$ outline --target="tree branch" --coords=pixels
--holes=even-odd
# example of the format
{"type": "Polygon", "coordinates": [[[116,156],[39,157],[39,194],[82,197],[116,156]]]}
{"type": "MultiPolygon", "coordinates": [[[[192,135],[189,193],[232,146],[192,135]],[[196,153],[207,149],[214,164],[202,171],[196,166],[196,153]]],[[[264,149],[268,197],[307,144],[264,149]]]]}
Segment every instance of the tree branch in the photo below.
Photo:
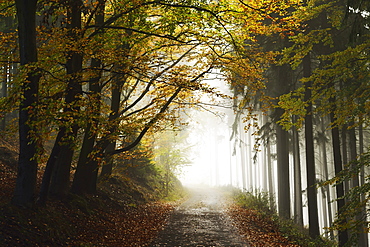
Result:
{"type": "Polygon", "coordinates": [[[156,114],[156,116],[152,118],[140,133],[138,136],[132,143],[125,147],[120,149],[115,150],[107,154],[112,155],[124,152],[129,150],[133,148],[138,145],[144,136],[148,131],[155,123],[162,114],[167,110],[169,106],[176,97],[181,92],[182,88],[180,85],[176,90],[175,92],[162,107],[160,111],[156,114]]]}

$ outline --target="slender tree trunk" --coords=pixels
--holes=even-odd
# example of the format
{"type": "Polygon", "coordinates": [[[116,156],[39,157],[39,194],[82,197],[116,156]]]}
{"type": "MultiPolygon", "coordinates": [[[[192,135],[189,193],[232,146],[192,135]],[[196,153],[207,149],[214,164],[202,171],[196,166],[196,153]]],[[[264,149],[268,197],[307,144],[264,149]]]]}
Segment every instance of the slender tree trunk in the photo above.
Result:
{"type": "MultiPolygon", "coordinates": [[[[277,168],[278,190],[278,209],[279,215],[286,218],[290,218],[291,214],[290,203],[291,202],[290,195],[290,177],[289,170],[290,172],[289,157],[289,135],[288,131],[284,130],[281,125],[276,123],[279,120],[283,113],[283,109],[279,108],[275,110],[275,116],[276,140],[277,162],[277,168]]],[[[291,68],[286,65],[282,66],[276,67],[277,75],[277,82],[276,86],[277,96],[283,95],[288,92],[288,87],[291,82],[291,68]]],[[[285,39],[283,42],[286,43],[285,39]]]]}
{"type": "MultiPolygon", "coordinates": [[[[363,120],[361,118],[360,122],[361,120],[359,127],[358,137],[359,141],[359,153],[361,156],[364,152],[364,139],[363,126],[362,122],[363,120]]],[[[365,171],[364,167],[361,167],[360,176],[360,183],[362,186],[365,182],[365,171]]]]}
{"type": "MultiPolygon", "coordinates": [[[[230,171],[229,178],[230,180],[229,185],[232,186],[233,186],[233,166],[232,168],[233,164],[232,145],[231,141],[228,142],[229,158],[229,173],[230,171]]],[[[231,136],[230,129],[229,127],[228,130],[228,135],[231,136]]]]}
{"type": "Polygon", "coordinates": [[[284,130],[281,126],[277,124],[276,127],[277,162],[278,182],[278,209],[279,215],[286,218],[290,218],[290,187],[289,178],[290,180],[289,173],[289,153],[288,136],[288,132],[284,130]]]}
{"type": "MultiPolygon", "coordinates": [[[[361,119],[360,122],[358,135],[359,143],[359,153],[361,156],[364,152],[364,137],[363,126],[363,122],[362,124],[363,119],[361,119]]],[[[363,166],[361,167],[360,176],[360,184],[363,185],[365,184],[365,167],[363,166]]],[[[365,199],[365,195],[363,195],[363,199],[365,199]]]]}
{"type": "MultiPolygon", "coordinates": [[[[340,173],[343,169],[342,165],[342,161],[340,147],[340,141],[339,130],[337,126],[333,126],[331,130],[332,134],[332,141],[334,157],[334,163],[335,173],[336,175],[340,173]]],[[[336,185],[337,201],[337,205],[338,213],[340,214],[343,207],[344,207],[345,203],[343,198],[344,194],[344,188],[343,183],[341,183],[336,185]]],[[[348,239],[348,232],[347,230],[343,230],[338,232],[339,238],[339,247],[343,246],[347,243],[348,239]]],[[[333,123],[335,123],[336,119],[335,120],[334,109],[330,115],[332,124],[333,123]]],[[[347,224],[346,223],[346,219],[342,219],[344,220],[340,223],[343,225],[347,224]]],[[[335,99],[330,99],[330,103],[335,104],[335,99]]]]}
{"type": "MultiPolygon", "coordinates": [[[[267,174],[267,187],[269,194],[269,201],[270,205],[269,205],[271,210],[274,210],[275,205],[274,204],[274,185],[273,177],[274,179],[273,173],[272,162],[271,149],[270,138],[268,135],[269,135],[271,131],[269,127],[267,131],[266,129],[267,137],[266,136],[265,146],[265,150],[266,154],[265,155],[267,174]]],[[[264,121],[264,125],[267,126],[268,120],[268,116],[266,115],[263,117],[264,121]]]]}
{"type": "Polygon", "coordinates": [[[252,153],[252,141],[251,134],[253,130],[252,131],[253,126],[248,134],[247,132],[246,135],[246,155],[247,153],[246,165],[248,166],[249,186],[250,188],[254,188],[257,186],[258,178],[255,173],[253,158],[252,153]]]}
{"type": "MultiPolygon", "coordinates": [[[[323,187],[321,187],[319,192],[321,192],[321,197],[318,198],[318,208],[320,208],[323,223],[323,227],[327,227],[329,225],[328,218],[328,211],[326,205],[326,199],[325,188],[323,187]]],[[[326,232],[324,233],[326,238],[328,237],[328,233],[326,232]]]]}
{"type": "MultiPolygon", "coordinates": [[[[38,100],[38,87],[40,76],[37,72],[37,68],[34,68],[34,71],[27,73],[27,82],[23,83],[21,88],[22,98],[19,108],[19,151],[18,170],[14,195],[12,201],[15,204],[27,205],[34,202],[35,196],[37,169],[38,165],[36,156],[37,152],[37,144],[33,132],[37,134],[37,130],[33,129],[31,124],[38,120],[35,111],[38,100]]],[[[36,30],[36,10],[37,0],[15,0],[16,5],[18,22],[19,45],[20,49],[20,59],[21,65],[31,64],[37,61],[36,30]]]]}
{"type": "MultiPolygon", "coordinates": [[[[293,133],[293,147],[294,169],[294,196],[295,200],[294,201],[294,205],[295,221],[298,225],[303,226],[303,215],[302,194],[301,172],[300,152],[299,135],[298,130],[294,127],[292,131],[293,133]]],[[[295,118],[292,120],[295,121],[295,118]]]]}
{"type": "MultiPolygon", "coordinates": [[[[357,143],[355,129],[353,126],[352,128],[348,130],[349,154],[349,162],[351,162],[357,160],[357,143]]],[[[357,174],[356,176],[352,176],[350,183],[350,188],[353,188],[359,186],[359,177],[357,174]]],[[[353,121],[352,123],[351,121],[350,125],[354,125],[353,121]]]]}
{"type": "MultiPolygon", "coordinates": [[[[9,65],[7,63],[3,68],[3,77],[2,84],[1,97],[7,97],[7,88],[8,80],[9,72],[8,74],[9,69],[9,65]]],[[[1,120],[1,123],[0,130],[2,130],[4,131],[6,127],[6,120],[7,114],[6,112],[1,120]]]]}
{"type": "MultiPolygon", "coordinates": [[[[321,159],[323,163],[323,172],[324,178],[327,182],[329,179],[328,167],[327,156],[327,152],[326,147],[327,149],[326,142],[327,141],[326,139],[325,132],[324,121],[322,121],[322,138],[319,139],[321,140],[320,142],[322,151],[322,155],[321,159]]],[[[333,221],[332,216],[331,197],[330,189],[330,185],[326,185],[328,186],[325,186],[326,194],[326,203],[328,207],[328,219],[330,225],[333,221]]],[[[333,239],[334,239],[334,234],[332,230],[330,230],[330,238],[333,239]]]]}
{"type": "Polygon", "coordinates": [[[246,172],[246,160],[245,155],[246,157],[245,144],[245,135],[243,127],[242,129],[242,124],[239,123],[240,135],[240,139],[239,144],[241,159],[241,163],[242,181],[243,191],[246,191],[247,189],[246,172]]]}
{"type": "Polygon", "coordinates": [[[271,147],[271,143],[270,145],[269,137],[268,140],[266,142],[266,152],[268,175],[268,181],[269,195],[270,209],[273,210],[275,209],[274,200],[274,180],[272,164],[271,147]]]}
{"type": "MultiPolygon", "coordinates": [[[[312,84],[308,82],[306,86],[305,96],[305,100],[307,103],[306,109],[307,113],[305,117],[305,133],[306,155],[306,161],[307,183],[307,191],[309,218],[309,232],[311,237],[315,238],[320,235],[319,227],[318,214],[317,195],[317,191],[315,187],[316,181],[315,161],[314,150],[313,128],[312,117],[312,103],[310,102],[311,96],[311,88],[312,84]]],[[[311,75],[311,61],[309,53],[303,60],[303,76],[307,78],[311,75]]]]}
{"type": "MultiPolygon", "coordinates": [[[[341,129],[341,140],[342,146],[341,144],[342,156],[342,162],[344,165],[348,164],[348,151],[347,134],[347,124],[344,124],[341,129]]],[[[345,181],[344,184],[344,188],[346,194],[349,190],[350,186],[349,181],[345,181]]]]}

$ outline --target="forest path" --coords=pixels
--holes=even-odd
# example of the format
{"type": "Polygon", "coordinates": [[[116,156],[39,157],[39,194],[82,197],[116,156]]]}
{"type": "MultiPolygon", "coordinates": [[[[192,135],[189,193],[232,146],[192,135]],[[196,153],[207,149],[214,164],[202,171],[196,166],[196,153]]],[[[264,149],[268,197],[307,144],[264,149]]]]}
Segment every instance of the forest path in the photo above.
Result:
{"type": "Polygon", "coordinates": [[[232,225],[230,220],[225,211],[226,203],[223,193],[213,188],[203,188],[190,188],[191,194],[190,198],[182,204],[174,211],[165,227],[151,246],[154,247],[164,246],[179,247],[188,246],[199,247],[222,246],[245,247],[249,246],[237,232],[237,229],[232,225]]]}

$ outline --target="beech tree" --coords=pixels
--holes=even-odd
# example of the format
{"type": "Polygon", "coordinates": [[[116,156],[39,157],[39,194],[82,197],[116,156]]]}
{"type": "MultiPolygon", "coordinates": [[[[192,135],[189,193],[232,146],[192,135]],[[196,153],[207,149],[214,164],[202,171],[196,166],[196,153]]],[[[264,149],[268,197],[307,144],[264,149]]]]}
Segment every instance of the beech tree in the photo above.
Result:
{"type": "Polygon", "coordinates": [[[32,203],[35,199],[36,180],[38,164],[37,149],[37,131],[33,123],[37,121],[37,114],[36,109],[38,102],[38,92],[40,76],[36,63],[38,59],[36,40],[36,10],[37,0],[27,1],[20,0],[16,2],[18,22],[18,32],[20,63],[25,74],[20,86],[21,90],[21,96],[19,108],[19,149],[18,172],[15,191],[12,202],[16,204],[21,204],[23,205],[32,203]]]}
{"type": "MultiPolygon", "coordinates": [[[[132,3],[112,2],[108,4],[104,1],[84,3],[80,1],[51,1],[38,5],[45,21],[40,23],[38,30],[38,44],[40,80],[39,97],[36,108],[43,117],[33,122],[37,129],[34,136],[39,135],[45,139],[49,136],[55,136],[55,143],[46,165],[40,195],[40,202],[44,201],[49,191],[54,195],[62,196],[68,193],[71,174],[74,163],[74,154],[79,156],[73,184],[73,192],[82,194],[95,192],[98,170],[104,162],[111,163],[112,157],[116,154],[129,151],[139,143],[143,136],[152,131],[160,131],[166,122],[176,126],[181,118],[177,112],[197,102],[199,98],[194,91],[222,96],[201,79],[213,70],[223,67],[224,73],[228,74],[231,68],[250,81],[259,76],[255,69],[255,64],[251,65],[249,59],[260,56],[253,49],[247,52],[243,49],[245,35],[238,31],[238,24],[251,16],[232,16],[233,11],[228,11],[228,4],[223,2],[210,4],[197,1],[186,3],[170,3],[159,1],[132,3]],[[227,17],[237,21],[230,28],[227,17]]],[[[111,173],[110,164],[102,175],[111,173]]],[[[42,150],[42,141],[37,146],[42,150]]]]}

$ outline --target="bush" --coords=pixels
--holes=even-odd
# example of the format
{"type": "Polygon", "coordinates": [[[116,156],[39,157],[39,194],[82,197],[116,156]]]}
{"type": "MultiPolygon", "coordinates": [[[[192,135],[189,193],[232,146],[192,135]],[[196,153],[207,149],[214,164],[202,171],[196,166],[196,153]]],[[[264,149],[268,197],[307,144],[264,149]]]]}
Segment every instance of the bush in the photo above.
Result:
{"type": "Polygon", "coordinates": [[[260,213],[264,215],[273,215],[275,211],[275,207],[270,205],[275,205],[273,198],[268,192],[264,192],[259,190],[254,190],[245,192],[238,191],[234,192],[234,197],[237,203],[241,206],[245,208],[256,210],[260,213]]]}

